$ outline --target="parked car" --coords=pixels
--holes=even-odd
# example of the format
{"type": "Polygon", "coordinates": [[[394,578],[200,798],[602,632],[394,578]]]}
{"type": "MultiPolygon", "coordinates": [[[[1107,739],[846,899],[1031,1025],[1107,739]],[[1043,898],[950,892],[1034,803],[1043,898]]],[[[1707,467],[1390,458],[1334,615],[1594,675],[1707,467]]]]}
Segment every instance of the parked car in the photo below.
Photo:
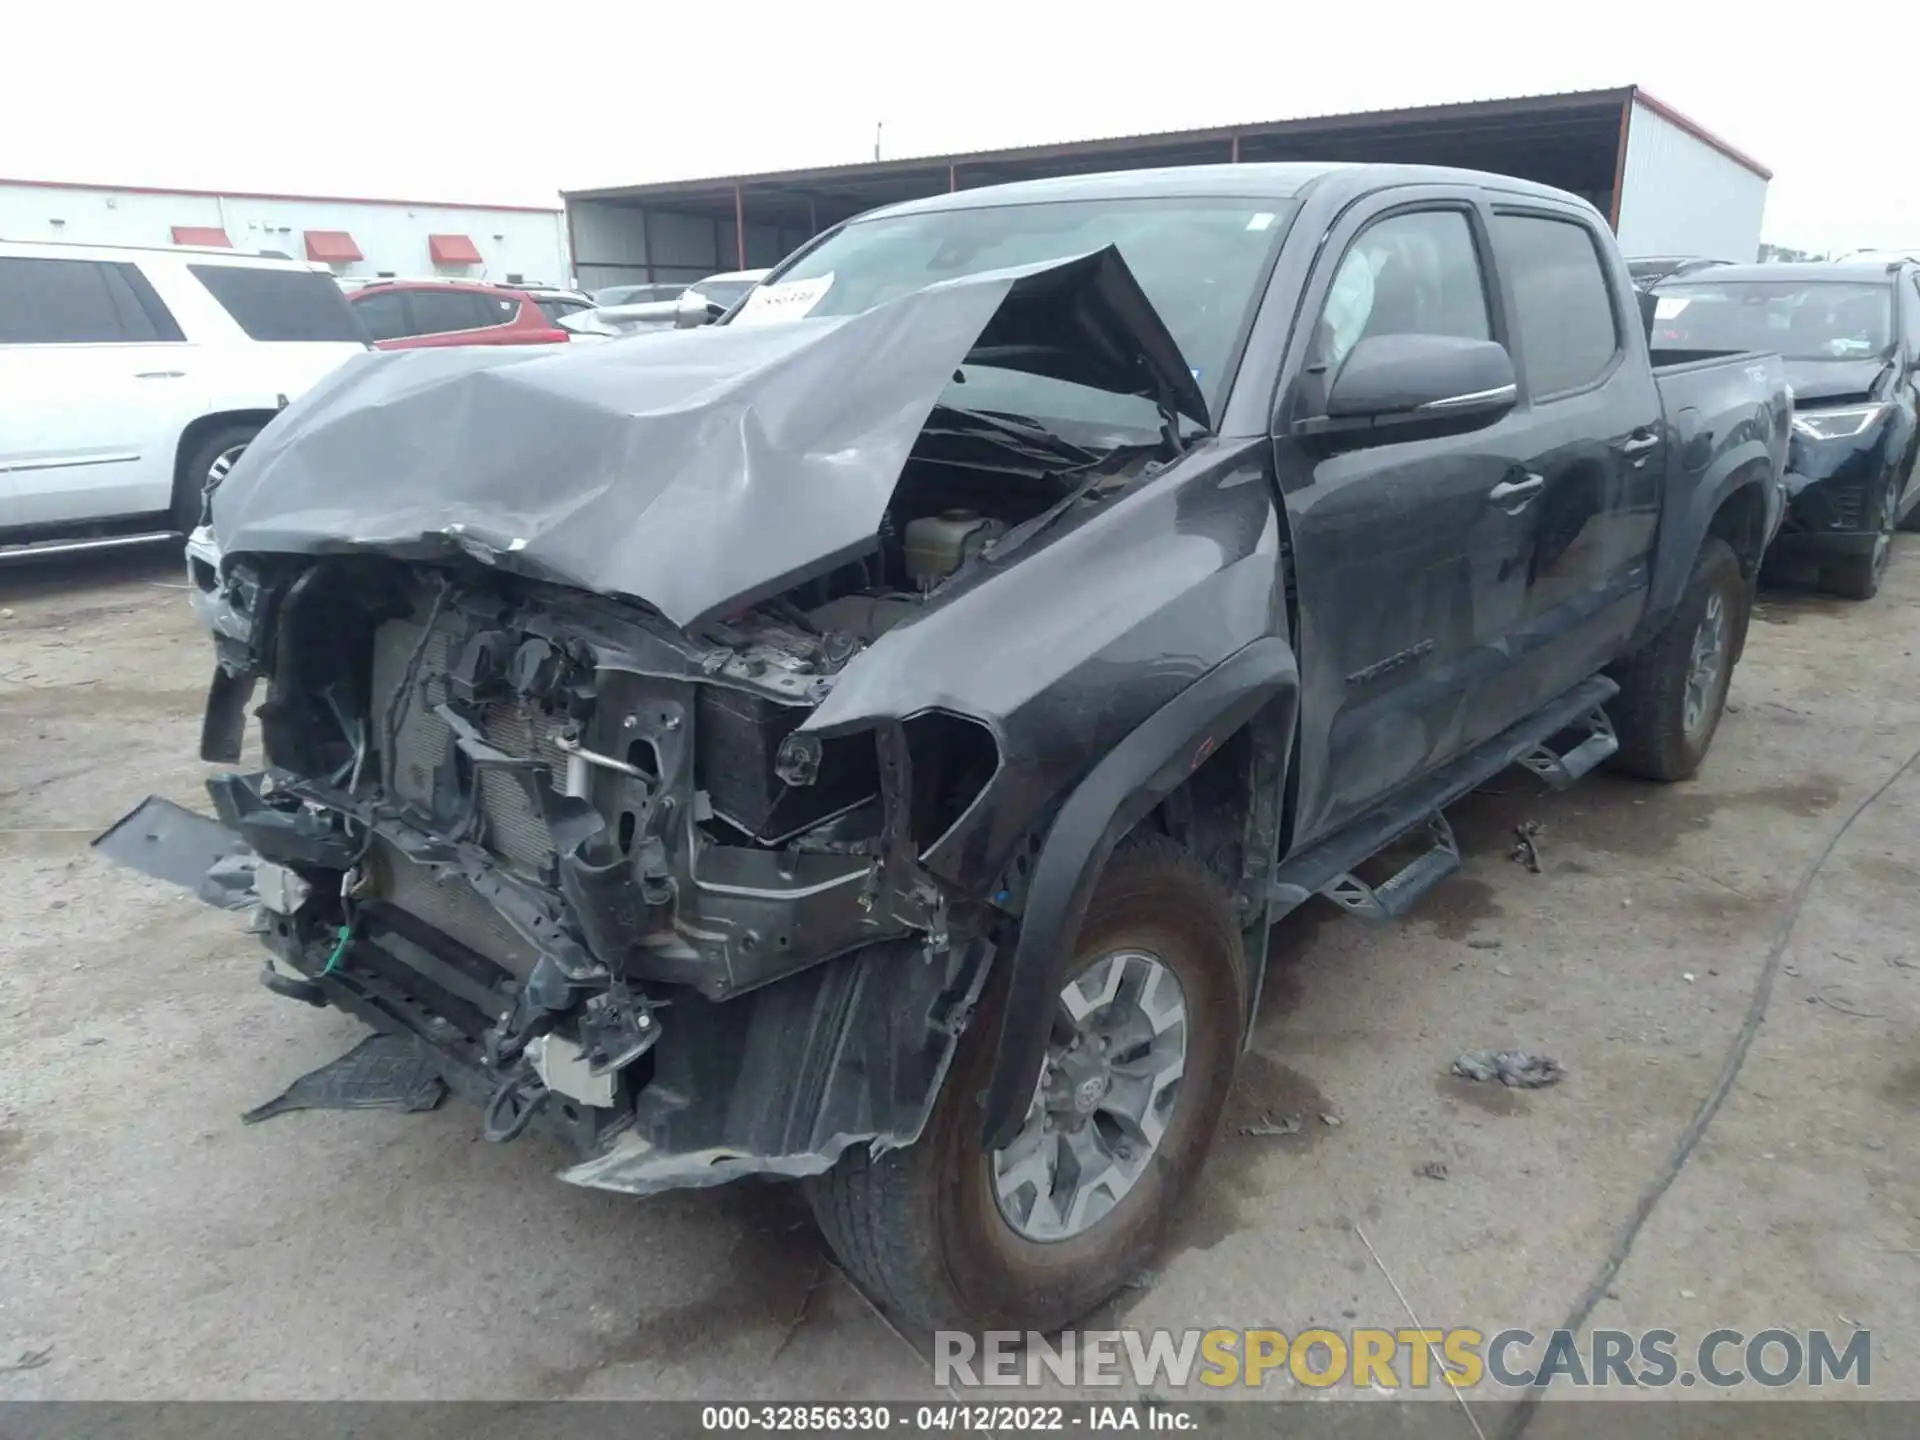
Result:
{"type": "Polygon", "coordinates": [[[368,282],[346,297],[378,348],[389,350],[462,346],[543,345],[566,342],[570,333],[549,319],[536,299],[521,289],[467,282],[394,280],[368,282]]]}
{"type": "Polygon", "coordinates": [[[497,355],[422,371],[377,359],[303,401],[215,494],[223,605],[202,754],[234,763],[255,688],[271,773],[215,778],[216,822],[153,798],[98,842],[110,857],[207,883],[257,914],[273,990],[419,1037],[500,1141],[538,1125],[574,1149],[567,1181],[639,1194],[755,1176],[803,1179],[823,1232],[856,1280],[914,1322],[1050,1331],[1108,1297],[1148,1260],[1204,1159],[1257,1013],[1270,922],[1317,894],[1368,921],[1397,918],[1460,864],[1446,807],[1515,760],[1558,789],[1605,760],[1653,781],[1690,776],[1709,750],[1746,631],[1755,572],[1778,517],[1791,408],[1778,357],[1652,355],[1607,221],[1575,196],[1507,177],[1418,167],[1291,164],[1127,172],[961,191],[849,221],[793,256],[721,324],[674,343],[584,346],[534,367],[497,355]],[[1361,878],[1361,864],[1410,836],[1426,849],[1388,882],[1361,878]]]}
{"type": "Polygon", "coordinates": [[[675,301],[688,287],[687,282],[667,282],[617,285],[599,288],[589,293],[595,306],[615,306],[675,301]]]}
{"type": "Polygon", "coordinates": [[[1920,263],[1897,261],[1728,266],[1657,287],[1656,344],[1678,347],[1766,346],[1784,354],[1797,410],[1788,465],[1789,514],[1769,557],[1779,565],[1813,566],[1827,590],[1862,600],[1876,594],[1889,566],[1895,529],[1920,526],[1920,263]]]}
{"type": "Polygon", "coordinates": [[[596,303],[584,292],[556,287],[538,286],[513,286],[533,301],[542,314],[549,322],[558,325],[565,317],[591,311],[596,303]]]}
{"type": "Polygon", "coordinates": [[[1729,263],[1721,260],[1694,256],[1663,256],[1659,257],[1630,257],[1627,262],[1629,271],[1636,287],[1649,288],[1666,279],[1729,263]]]}
{"type": "Polygon", "coordinates": [[[200,520],[202,495],[285,405],[337,365],[368,348],[366,335],[328,276],[306,264],[245,256],[223,249],[150,249],[0,241],[0,547],[70,548],[150,540],[189,530],[200,520]]]}
{"type": "Polygon", "coordinates": [[[1837,258],[1844,262],[1868,262],[1906,264],[1920,264],[1920,246],[1864,249],[1851,252],[1837,258]]]}
{"type": "Polygon", "coordinates": [[[716,318],[737,304],[770,273],[766,267],[715,274],[704,278],[687,287],[677,301],[683,311],[690,309],[692,297],[704,303],[716,318]]]}
{"type": "Polygon", "coordinates": [[[577,317],[575,327],[609,335],[629,334],[652,329],[697,327],[719,317],[745,297],[768,272],[764,268],[716,274],[685,286],[674,287],[679,292],[673,300],[659,299],[597,306],[591,317],[577,317]]]}

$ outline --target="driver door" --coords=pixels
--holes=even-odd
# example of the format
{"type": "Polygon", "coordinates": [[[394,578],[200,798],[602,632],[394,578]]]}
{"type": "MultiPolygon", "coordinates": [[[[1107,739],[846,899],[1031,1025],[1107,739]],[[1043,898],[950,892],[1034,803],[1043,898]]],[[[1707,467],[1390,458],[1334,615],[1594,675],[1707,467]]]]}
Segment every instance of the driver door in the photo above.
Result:
{"type": "Polygon", "coordinates": [[[1291,346],[1279,408],[1276,467],[1292,537],[1304,678],[1294,847],[1309,844],[1371,809],[1382,797],[1519,719],[1526,706],[1507,643],[1522,619],[1528,575],[1527,423],[1513,412],[1469,433],[1398,441],[1352,436],[1335,445],[1292,434],[1292,419],[1320,404],[1354,343],[1378,335],[1442,335],[1507,343],[1506,321],[1494,272],[1486,215],[1471,192],[1425,187],[1396,191],[1347,212],[1322,251],[1291,346]]]}

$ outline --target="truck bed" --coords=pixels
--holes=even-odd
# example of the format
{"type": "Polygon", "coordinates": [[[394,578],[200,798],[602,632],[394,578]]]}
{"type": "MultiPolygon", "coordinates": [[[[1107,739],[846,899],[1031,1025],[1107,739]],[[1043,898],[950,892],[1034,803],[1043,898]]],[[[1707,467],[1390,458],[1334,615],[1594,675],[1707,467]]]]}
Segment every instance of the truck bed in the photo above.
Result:
{"type": "Polygon", "coordinates": [[[1760,360],[1772,357],[1772,352],[1743,350],[1691,349],[1651,346],[1650,353],[1652,368],[1660,375],[1707,367],[1745,357],[1760,360]]]}
{"type": "MultiPolygon", "coordinates": [[[[1717,453],[1735,428],[1746,425],[1764,411],[1773,417],[1767,428],[1779,430],[1778,442],[1784,447],[1786,427],[1791,415],[1791,397],[1780,356],[1769,352],[1743,351],[1655,350],[1651,352],[1654,377],[1678,452],[1683,454],[1710,437],[1711,450],[1717,453]]],[[[1698,467],[1683,460],[1685,468],[1698,467]]]]}

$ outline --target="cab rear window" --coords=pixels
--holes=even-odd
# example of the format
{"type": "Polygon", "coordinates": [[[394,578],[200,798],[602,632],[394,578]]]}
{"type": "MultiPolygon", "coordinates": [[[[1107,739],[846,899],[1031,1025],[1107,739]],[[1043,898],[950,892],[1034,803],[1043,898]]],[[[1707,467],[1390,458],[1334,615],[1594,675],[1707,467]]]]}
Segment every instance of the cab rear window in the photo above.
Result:
{"type": "Polygon", "coordinates": [[[251,339],[264,342],[367,342],[369,337],[331,277],[317,273],[214,264],[196,264],[187,267],[251,339]]]}

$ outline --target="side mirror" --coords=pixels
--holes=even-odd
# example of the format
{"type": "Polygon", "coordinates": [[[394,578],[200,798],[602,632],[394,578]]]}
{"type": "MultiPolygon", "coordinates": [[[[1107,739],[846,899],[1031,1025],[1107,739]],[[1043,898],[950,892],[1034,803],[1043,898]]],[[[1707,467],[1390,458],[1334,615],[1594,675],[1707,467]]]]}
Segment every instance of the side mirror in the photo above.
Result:
{"type": "Polygon", "coordinates": [[[1407,439],[1420,435],[1456,432],[1488,424],[1508,412],[1517,401],[1517,385],[1511,359],[1503,345],[1493,342],[1432,335],[1385,335],[1362,339],[1351,350],[1331,383],[1323,416],[1305,419],[1294,427],[1299,434],[1371,434],[1380,441],[1407,439]]]}
{"type": "Polygon", "coordinates": [[[704,295],[691,289],[682,293],[675,303],[674,316],[675,328],[683,329],[696,328],[712,323],[722,313],[710,305],[704,295]]]}

